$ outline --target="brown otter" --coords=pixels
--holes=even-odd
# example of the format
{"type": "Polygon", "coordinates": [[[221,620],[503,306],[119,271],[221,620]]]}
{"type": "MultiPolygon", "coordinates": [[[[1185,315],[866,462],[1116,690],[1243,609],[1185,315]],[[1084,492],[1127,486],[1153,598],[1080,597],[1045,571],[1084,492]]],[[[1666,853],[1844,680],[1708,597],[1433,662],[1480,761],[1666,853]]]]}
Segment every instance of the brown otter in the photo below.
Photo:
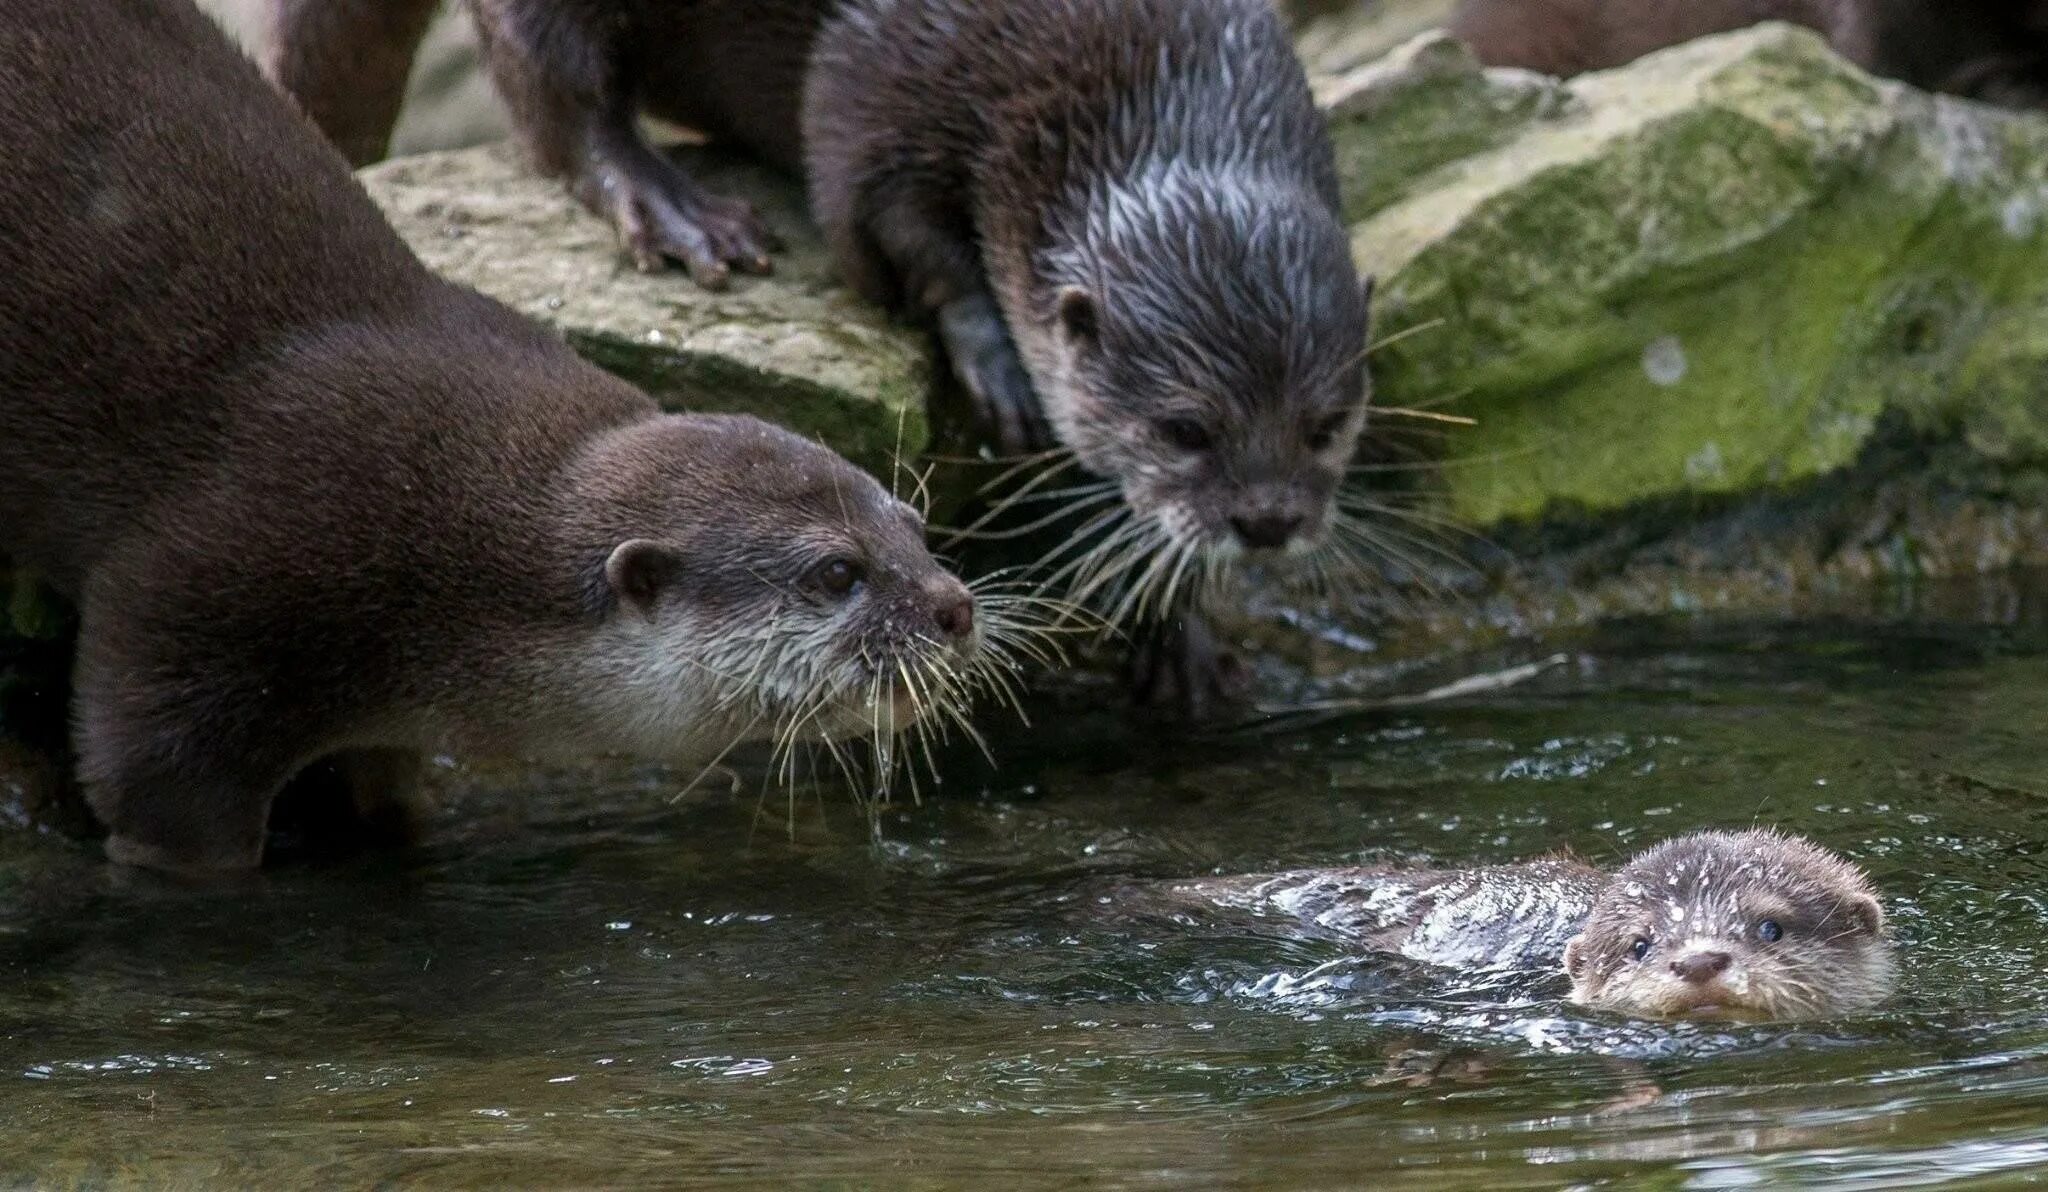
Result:
{"type": "Polygon", "coordinates": [[[1840,53],[1873,72],[1921,87],[2016,106],[2038,107],[2048,103],[2048,1],[2031,0],[1463,0],[1450,25],[1487,65],[1524,67],[1563,76],[1625,64],[1645,54],[1689,39],[1771,20],[1787,21],[1820,31],[1840,53]]]}
{"type": "Polygon", "coordinates": [[[1643,852],[1611,876],[1573,859],[1554,859],[1465,870],[1331,869],[1176,883],[1171,897],[1296,918],[1321,929],[1426,963],[1465,968],[1562,968],[1572,980],[1571,1001],[1588,1007],[1650,1017],[1719,1016],[1766,1019],[1811,1018],[1865,1010],[1890,995],[1895,971],[1883,911],[1860,869],[1808,840],[1765,830],[1699,833],[1670,840],[1643,852]]]}
{"type": "MultiPolygon", "coordinates": [[[[1098,519],[1125,585],[1163,591],[1219,562],[1312,553],[1329,540],[1336,492],[1365,419],[1368,296],[1352,262],[1330,141],[1283,22],[1269,0],[766,0],[471,0],[493,74],[540,169],[566,177],[587,203],[611,217],[642,264],[681,259],[701,282],[722,283],[729,267],[766,268],[770,246],[742,206],[703,192],[680,167],[648,147],[633,123],[642,110],[735,141],[808,178],[814,209],[846,277],[865,295],[922,317],[938,330],[955,370],[1005,448],[1017,452],[1055,436],[1087,470],[1115,485],[1125,516],[1098,519]]],[[[378,13],[422,0],[341,0],[325,25],[282,23],[285,33],[373,44],[397,24],[378,13]],[[334,11],[358,12],[350,35],[334,11]]],[[[363,80],[336,69],[283,78],[316,117],[348,106],[363,80]]],[[[335,64],[351,56],[328,46],[280,49],[275,61],[335,64]]],[[[384,112],[384,100],[361,98],[362,111],[384,112]]]]}
{"type": "Polygon", "coordinates": [[[976,600],[925,551],[918,514],[831,451],[751,418],[662,415],[644,395],[582,361],[539,325],[428,272],[407,251],[336,155],[187,0],[12,0],[0,28],[0,221],[0,547],[80,606],[73,727],[81,779],[116,860],[179,871],[228,871],[258,864],[273,796],[296,772],[323,760],[368,805],[401,788],[423,752],[619,752],[698,761],[747,735],[845,736],[921,706],[979,656],[976,600]]]}

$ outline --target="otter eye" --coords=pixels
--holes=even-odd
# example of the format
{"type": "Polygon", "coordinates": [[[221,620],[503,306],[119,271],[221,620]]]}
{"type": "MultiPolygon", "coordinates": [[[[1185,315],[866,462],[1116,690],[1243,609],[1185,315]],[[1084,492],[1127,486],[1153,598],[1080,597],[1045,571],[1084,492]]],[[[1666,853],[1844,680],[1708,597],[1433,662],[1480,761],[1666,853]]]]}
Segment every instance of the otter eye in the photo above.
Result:
{"type": "Polygon", "coordinates": [[[1767,943],[1774,943],[1781,939],[1783,933],[1780,924],[1772,919],[1764,919],[1757,925],[1757,934],[1760,940],[1767,943]]]}
{"type": "Polygon", "coordinates": [[[1338,414],[1326,418],[1311,431],[1308,437],[1308,445],[1312,450],[1320,452],[1328,449],[1344,429],[1348,420],[1348,415],[1338,414]]]}
{"type": "Polygon", "coordinates": [[[1189,418],[1168,418],[1158,424],[1158,433],[1169,443],[1187,452],[1205,452],[1213,446],[1213,439],[1205,427],[1199,422],[1189,418]]]}
{"type": "Polygon", "coordinates": [[[865,578],[865,572],[858,562],[844,558],[834,558],[818,566],[812,574],[812,581],[827,594],[842,598],[850,594],[865,578]]]}
{"type": "Polygon", "coordinates": [[[1639,962],[1645,959],[1651,949],[1651,941],[1645,937],[1637,937],[1630,950],[1630,954],[1634,960],[1639,962]]]}

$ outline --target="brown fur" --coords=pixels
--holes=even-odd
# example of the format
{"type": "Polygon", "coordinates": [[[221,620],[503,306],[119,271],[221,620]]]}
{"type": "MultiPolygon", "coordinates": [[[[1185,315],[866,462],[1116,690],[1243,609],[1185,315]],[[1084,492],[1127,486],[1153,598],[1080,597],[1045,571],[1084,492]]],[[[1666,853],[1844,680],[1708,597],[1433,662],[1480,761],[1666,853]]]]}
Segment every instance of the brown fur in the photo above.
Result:
{"type": "Polygon", "coordinates": [[[0,29],[0,220],[0,509],[0,547],[80,605],[74,732],[82,779],[117,859],[178,870],[242,869],[259,861],[271,799],[291,775],[325,757],[365,804],[378,803],[425,751],[632,751],[699,758],[743,733],[748,713],[805,694],[774,683],[838,691],[865,657],[886,662],[928,640],[973,649],[972,598],[925,553],[916,516],[841,458],[753,419],[661,415],[641,393],[580,361],[550,333],[473,292],[439,281],[415,261],[329,149],[187,0],[9,0],[0,29]],[[846,556],[866,571],[854,595],[818,591],[818,567],[846,556]],[[757,638],[756,672],[729,674],[716,649],[757,638]]]}
{"type": "Polygon", "coordinates": [[[262,54],[265,73],[304,105],[307,113],[357,167],[384,158],[404,99],[417,48],[441,0],[273,0],[262,54]]]}
{"type": "MultiPolygon", "coordinates": [[[[681,168],[646,146],[633,122],[644,111],[699,128],[803,173],[842,274],[864,294],[935,326],[959,377],[1004,448],[1018,452],[1056,439],[1117,488],[1134,520],[1127,563],[1157,584],[1245,554],[1307,554],[1324,548],[1335,517],[1334,497],[1365,419],[1367,304],[1342,221],[1333,151],[1283,23],[1267,0],[607,0],[471,0],[494,75],[535,161],[612,219],[643,266],[680,258],[701,281],[722,285],[729,267],[767,268],[767,245],[743,206],[702,192],[681,168]]],[[[1229,668],[1184,609],[1186,627],[1158,657],[1179,666],[1173,697],[1194,707],[1226,685],[1229,668]]]]}

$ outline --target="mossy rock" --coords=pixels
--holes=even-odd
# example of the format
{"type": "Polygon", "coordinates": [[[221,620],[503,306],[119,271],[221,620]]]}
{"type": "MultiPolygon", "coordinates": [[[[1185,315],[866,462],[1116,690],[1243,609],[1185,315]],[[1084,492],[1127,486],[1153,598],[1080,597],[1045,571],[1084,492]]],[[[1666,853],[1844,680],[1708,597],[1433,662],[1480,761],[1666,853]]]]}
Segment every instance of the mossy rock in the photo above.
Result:
{"type": "Polygon", "coordinates": [[[1382,403],[1409,407],[1445,401],[1478,424],[1456,435],[1441,483],[1454,513],[1475,524],[1614,511],[1682,495],[1730,495],[1818,476],[1855,460],[1887,414],[1933,436],[1960,433],[2019,460],[2048,448],[2040,395],[2048,358],[2048,120],[1928,95],[1866,76],[1804,31],[1768,24],[1671,49],[1619,70],[1536,84],[1523,72],[1484,72],[1443,34],[1401,48],[1392,78],[1368,68],[1322,86],[1365,215],[1354,228],[1357,257],[1383,279],[1382,334],[1434,325],[1391,345],[1375,359],[1382,403]],[[1469,123],[1449,152],[1426,152],[1432,130],[1469,123]],[[1366,180],[1376,163],[1399,180],[1366,180]]]}

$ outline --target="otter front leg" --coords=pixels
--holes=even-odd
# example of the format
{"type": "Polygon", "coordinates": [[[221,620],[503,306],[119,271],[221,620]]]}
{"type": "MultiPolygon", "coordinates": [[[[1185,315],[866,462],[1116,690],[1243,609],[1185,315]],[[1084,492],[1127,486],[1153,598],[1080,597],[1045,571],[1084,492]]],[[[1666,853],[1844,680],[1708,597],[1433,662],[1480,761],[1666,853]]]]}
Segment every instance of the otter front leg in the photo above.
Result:
{"type": "Polygon", "coordinates": [[[115,863],[199,877],[255,870],[262,861],[271,803],[282,778],[279,770],[220,757],[224,745],[191,732],[154,732],[97,716],[93,728],[80,734],[80,752],[87,802],[109,832],[104,848],[115,863]]]}
{"type": "Polygon", "coordinates": [[[415,55],[440,0],[273,0],[261,58],[265,77],[289,95],[356,167],[383,159],[402,107],[415,55]]]}
{"type": "Polygon", "coordinates": [[[519,0],[470,0],[490,72],[539,171],[565,180],[583,205],[612,222],[639,269],[655,272],[668,260],[681,261],[700,286],[723,289],[733,268],[766,275],[779,241],[748,203],[707,192],[684,169],[649,146],[636,126],[640,100],[626,66],[633,25],[625,4],[530,3],[519,0]]]}
{"type": "Polygon", "coordinates": [[[1172,712],[1195,722],[1212,720],[1247,703],[1251,679],[1241,659],[1223,642],[1205,616],[1189,611],[1177,614],[1155,628],[1134,647],[1131,660],[1133,697],[1140,706],[1172,712]]]}
{"type": "Polygon", "coordinates": [[[81,615],[75,682],[73,732],[80,779],[87,804],[108,832],[106,851],[118,863],[196,876],[251,870],[261,863],[273,799],[300,761],[291,751],[305,738],[278,711],[287,694],[262,678],[260,652],[277,644],[234,640],[233,627],[218,624],[223,611],[183,608],[156,589],[101,575],[89,584],[81,615]]]}
{"type": "Polygon", "coordinates": [[[974,402],[979,419],[994,432],[999,448],[1006,454],[1021,454],[1049,446],[1054,439],[1037,395],[993,297],[982,289],[944,303],[937,311],[937,328],[952,368],[974,402]]]}
{"type": "Polygon", "coordinates": [[[933,322],[955,376],[967,391],[982,425],[992,431],[1003,454],[1020,454],[1050,446],[1055,440],[1036,389],[1019,355],[1006,318],[987,285],[975,240],[967,224],[928,212],[912,197],[882,202],[841,261],[861,289],[872,292],[885,289],[933,322]]]}
{"type": "Polygon", "coordinates": [[[288,782],[274,804],[268,840],[272,850],[328,856],[344,855],[372,848],[409,845],[421,839],[428,806],[419,793],[424,761],[418,751],[407,749],[359,749],[340,752],[307,767],[288,782]]]}

